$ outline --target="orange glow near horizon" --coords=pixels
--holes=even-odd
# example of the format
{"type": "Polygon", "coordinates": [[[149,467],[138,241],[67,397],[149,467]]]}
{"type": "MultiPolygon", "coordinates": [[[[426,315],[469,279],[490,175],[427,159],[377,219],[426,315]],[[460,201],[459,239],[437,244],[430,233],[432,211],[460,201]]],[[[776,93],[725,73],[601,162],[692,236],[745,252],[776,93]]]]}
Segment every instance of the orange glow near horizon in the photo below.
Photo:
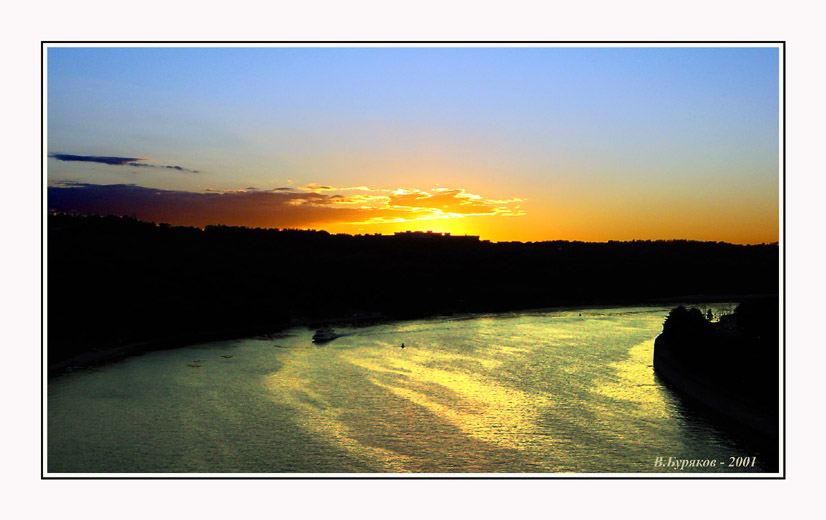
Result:
{"type": "Polygon", "coordinates": [[[678,194],[646,198],[641,195],[613,199],[602,194],[566,193],[541,204],[536,199],[549,197],[537,191],[534,197],[491,197],[460,188],[409,188],[381,189],[362,186],[338,188],[313,182],[298,189],[284,188],[269,190],[206,190],[202,193],[152,189],[129,185],[54,185],[50,194],[50,208],[59,211],[86,213],[133,215],[142,220],[192,226],[221,225],[272,228],[318,229],[333,233],[358,234],[390,234],[407,231],[429,231],[454,235],[474,235],[493,242],[566,240],[591,242],[680,239],[748,244],[777,242],[779,238],[778,205],[752,203],[742,200],[731,202],[719,197],[692,198],[678,194]]]}

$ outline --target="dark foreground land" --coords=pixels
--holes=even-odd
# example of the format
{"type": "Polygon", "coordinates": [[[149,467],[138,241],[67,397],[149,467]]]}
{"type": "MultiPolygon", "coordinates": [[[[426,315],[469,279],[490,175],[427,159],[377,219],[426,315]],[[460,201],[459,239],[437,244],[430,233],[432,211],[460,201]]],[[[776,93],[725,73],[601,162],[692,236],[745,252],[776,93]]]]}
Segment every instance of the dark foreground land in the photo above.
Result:
{"type": "Polygon", "coordinates": [[[708,301],[746,294],[778,294],[778,245],[741,246],[723,243],[682,241],[489,243],[472,237],[331,235],[322,231],[273,230],[215,226],[204,229],[153,224],[124,217],[53,214],[47,221],[48,360],[54,367],[72,358],[95,358],[95,350],[163,348],[185,343],[268,333],[293,324],[380,318],[398,319],[463,312],[489,312],[535,308],[640,303],[697,295],[708,301]]]}
{"type": "Polygon", "coordinates": [[[779,413],[779,366],[780,348],[779,325],[779,302],[777,298],[751,298],[737,306],[733,314],[723,316],[717,321],[711,322],[697,308],[687,309],[681,306],[672,310],[664,323],[662,334],[654,342],[654,367],[659,376],[683,397],[688,405],[724,425],[752,449],[759,453],[769,471],[778,471],[779,413]]]}

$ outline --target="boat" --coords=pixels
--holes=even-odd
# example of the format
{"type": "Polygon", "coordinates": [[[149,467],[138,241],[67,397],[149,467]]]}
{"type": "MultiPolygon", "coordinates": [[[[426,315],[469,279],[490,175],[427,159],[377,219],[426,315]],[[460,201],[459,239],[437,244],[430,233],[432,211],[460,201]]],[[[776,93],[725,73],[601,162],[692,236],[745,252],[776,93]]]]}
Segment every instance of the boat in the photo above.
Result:
{"type": "Polygon", "coordinates": [[[318,343],[326,342],[331,341],[341,336],[335,332],[331,327],[325,327],[318,329],[312,338],[313,342],[318,343]]]}

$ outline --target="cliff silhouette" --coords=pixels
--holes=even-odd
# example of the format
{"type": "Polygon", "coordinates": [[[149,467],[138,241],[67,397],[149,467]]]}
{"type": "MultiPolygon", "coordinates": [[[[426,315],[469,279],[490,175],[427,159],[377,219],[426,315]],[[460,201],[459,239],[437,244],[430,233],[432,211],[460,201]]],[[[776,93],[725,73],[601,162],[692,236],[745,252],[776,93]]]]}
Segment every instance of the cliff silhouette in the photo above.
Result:
{"type": "Polygon", "coordinates": [[[47,221],[48,352],[50,365],[98,349],[140,344],[155,347],[272,332],[292,324],[381,318],[398,319],[463,312],[488,312],[548,307],[641,303],[693,295],[706,300],[725,299],[744,294],[778,294],[778,245],[745,245],[677,240],[592,243],[563,241],[491,243],[471,237],[411,234],[389,235],[332,235],[324,231],[208,226],[204,229],[143,222],[129,217],[50,214],[47,221]]]}

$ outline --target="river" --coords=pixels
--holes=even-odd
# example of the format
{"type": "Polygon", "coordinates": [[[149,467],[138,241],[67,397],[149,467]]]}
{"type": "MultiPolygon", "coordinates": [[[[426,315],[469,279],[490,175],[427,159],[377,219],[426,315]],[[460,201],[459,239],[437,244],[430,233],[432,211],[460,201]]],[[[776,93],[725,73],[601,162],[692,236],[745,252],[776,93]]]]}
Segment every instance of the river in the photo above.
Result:
{"type": "MultiPolygon", "coordinates": [[[[690,411],[653,373],[652,346],[670,306],[541,311],[448,317],[335,329],[344,336],[325,344],[312,344],[313,329],[295,328],[273,337],[217,342],[145,354],[95,368],[75,371],[47,381],[47,468],[49,473],[305,473],[468,473],[483,474],[716,472],[762,471],[759,456],[753,468],[726,467],[732,458],[756,456],[723,431],[690,411]],[[715,461],[716,467],[674,469],[662,463],[670,458],[715,461]]],[[[710,304],[716,314],[733,309],[733,304],[710,304]]]]}

